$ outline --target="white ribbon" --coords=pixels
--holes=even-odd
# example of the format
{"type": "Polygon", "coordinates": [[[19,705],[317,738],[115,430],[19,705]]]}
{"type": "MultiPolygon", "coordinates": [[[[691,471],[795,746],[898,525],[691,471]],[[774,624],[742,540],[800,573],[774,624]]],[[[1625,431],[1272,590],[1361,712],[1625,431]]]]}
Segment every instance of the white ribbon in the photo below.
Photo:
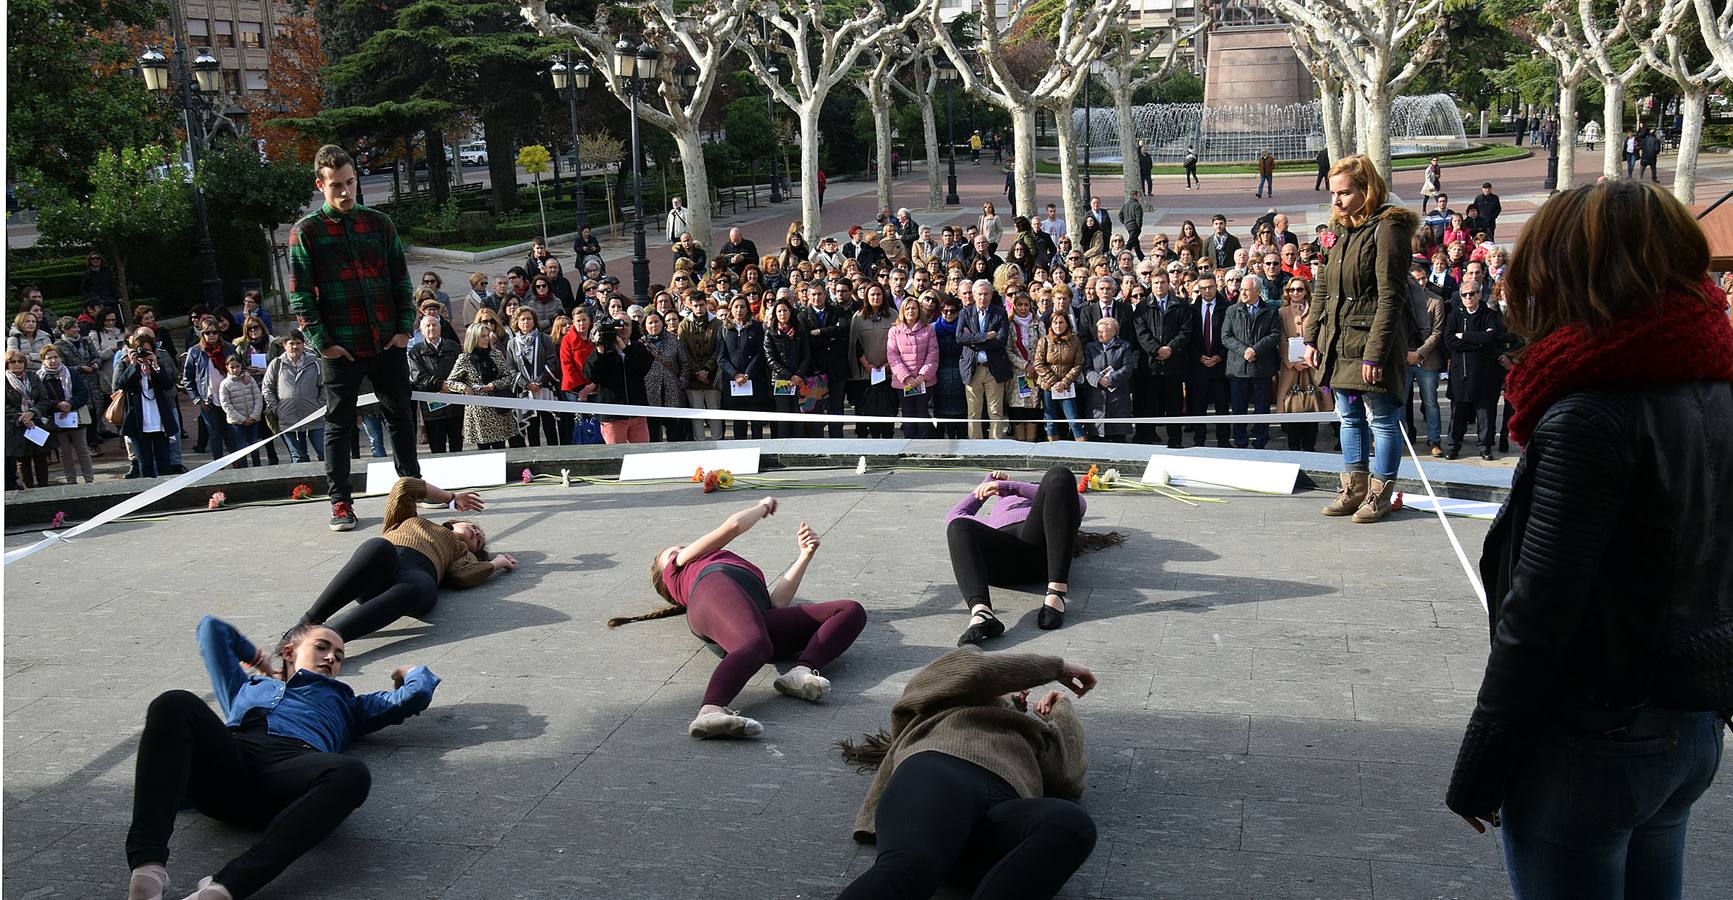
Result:
{"type": "Polygon", "coordinates": [[[1406,429],[1399,428],[1422,484],[1433,503],[1433,509],[1445,531],[1449,542],[1474,592],[1485,610],[1489,611],[1488,598],[1484,586],[1457,537],[1444,512],[1443,507],[1432,487],[1413,443],[1406,429]]]}

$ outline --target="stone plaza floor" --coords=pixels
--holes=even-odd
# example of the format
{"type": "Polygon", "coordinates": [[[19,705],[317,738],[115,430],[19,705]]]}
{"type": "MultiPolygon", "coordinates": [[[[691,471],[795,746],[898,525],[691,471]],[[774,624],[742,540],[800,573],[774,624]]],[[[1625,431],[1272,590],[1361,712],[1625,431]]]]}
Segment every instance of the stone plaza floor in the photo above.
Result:
{"type": "MultiPolygon", "coordinates": [[[[816,706],[774,694],[768,667],[736,702],[767,729],[757,741],[695,743],[684,734],[716,659],[677,617],[608,631],[603,620],[656,607],[646,568],[658,547],[689,540],[761,495],[750,490],[704,495],[692,484],[610,487],[513,486],[489,492],[481,521],[494,549],[516,555],[520,570],[467,592],[446,591],[432,614],[352,643],[343,678],[358,690],[384,689],[395,665],[424,662],[444,679],[428,712],[357,743],[374,776],[369,801],[258,898],[831,898],[874,858],[848,836],[869,779],[840,762],[831,743],[887,724],[889,707],[914,670],[951,648],[965,622],[942,540],[944,513],[980,476],[965,471],[830,473],[793,476],[865,490],[778,490],[781,510],[735,546],[771,574],[793,559],[797,523],[811,522],[825,541],[800,593],[803,599],[859,598],[870,612],[866,633],[829,674],[837,690],[816,706]]],[[[1010,632],[991,649],[1059,654],[1093,667],[1101,686],[1077,705],[1087,730],[1091,809],[1101,840],[1064,896],[1114,898],[1494,898],[1508,895],[1498,843],[1444,810],[1441,797],[1486,656],[1486,620],[1434,517],[1408,511],[1377,527],[1318,517],[1323,493],[1236,495],[1196,509],[1149,494],[1090,495],[1085,529],[1124,531],[1127,544],[1079,560],[1066,627],[1051,633],[1034,629],[1039,593],[995,592],[1010,632]]],[[[172,687],[210,694],[193,636],[200,615],[213,612],[262,642],[281,634],[363,538],[378,534],[381,498],[360,501],[361,529],[329,533],[323,504],[228,509],[110,526],[5,569],[3,894],[9,898],[120,898],[137,739],[148,700],[172,687]]],[[[1690,836],[1687,896],[1723,896],[1733,873],[1733,791],[1724,777],[1697,806],[1690,836]]],[[[252,841],[252,834],[189,812],[180,816],[169,865],[176,899],[252,841]]],[[[1487,523],[1455,519],[1463,543],[1476,556],[1487,523]]]]}

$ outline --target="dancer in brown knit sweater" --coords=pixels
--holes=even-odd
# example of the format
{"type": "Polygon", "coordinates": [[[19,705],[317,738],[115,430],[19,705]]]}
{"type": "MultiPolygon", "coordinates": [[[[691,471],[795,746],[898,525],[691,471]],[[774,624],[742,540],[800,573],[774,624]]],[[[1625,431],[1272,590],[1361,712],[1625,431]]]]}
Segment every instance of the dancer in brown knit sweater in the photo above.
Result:
{"type": "Polygon", "coordinates": [[[1081,725],[1067,696],[1050,690],[1029,706],[1030,691],[1055,680],[1080,697],[1094,687],[1096,679],[1087,667],[1048,656],[986,653],[967,645],[934,661],[915,675],[892,710],[891,730],[867,736],[860,742],[839,741],[845,760],[878,773],[855,820],[854,838],[880,848],[874,865],[839,895],[839,900],[929,898],[946,879],[976,882],[974,900],[1051,898],[1089,857],[1096,839],[1095,823],[1076,801],[1084,790],[1086,766],[1081,725]]]}
{"type": "Polygon", "coordinates": [[[517,561],[508,554],[489,555],[485,548],[485,534],[477,523],[460,518],[437,524],[417,516],[416,503],[425,500],[443,504],[457,512],[482,510],[484,503],[475,492],[452,493],[415,478],[400,478],[389,493],[381,536],[364,541],[302,618],[303,623],[325,624],[330,617],[352,602],[360,606],[328,623],[346,642],[374,632],[407,615],[422,616],[433,608],[442,581],[462,589],[479,585],[497,572],[514,570],[517,561]]]}

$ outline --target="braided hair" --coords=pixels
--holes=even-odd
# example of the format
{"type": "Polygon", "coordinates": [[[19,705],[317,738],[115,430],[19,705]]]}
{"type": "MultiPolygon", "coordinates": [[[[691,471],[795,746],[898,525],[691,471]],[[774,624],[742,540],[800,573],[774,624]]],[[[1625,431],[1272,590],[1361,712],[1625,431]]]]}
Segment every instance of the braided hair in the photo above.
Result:
{"type": "Polygon", "coordinates": [[[663,580],[662,568],[659,564],[661,553],[652,559],[650,566],[650,579],[652,586],[668,605],[636,616],[619,616],[608,619],[606,623],[608,628],[613,629],[625,624],[687,614],[686,608],[676,603],[663,580]]]}

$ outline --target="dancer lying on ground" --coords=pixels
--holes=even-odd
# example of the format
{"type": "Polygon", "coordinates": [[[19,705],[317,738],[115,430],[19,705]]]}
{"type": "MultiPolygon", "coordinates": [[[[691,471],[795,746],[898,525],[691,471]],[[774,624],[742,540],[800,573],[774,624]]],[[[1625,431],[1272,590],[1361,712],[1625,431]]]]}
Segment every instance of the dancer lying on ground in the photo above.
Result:
{"type": "Polygon", "coordinates": [[[364,541],[301,619],[303,623],[323,624],[351,602],[360,606],[331,622],[331,628],[348,641],[379,631],[402,616],[425,616],[434,606],[441,581],[459,588],[475,587],[497,572],[514,570],[518,562],[508,554],[489,555],[485,548],[485,534],[478,524],[461,518],[435,524],[417,515],[416,504],[424,500],[442,504],[455,511],[472,512],[485,507],[475,492],[452,493],[415,478],[399,478],[389,493],[381,536],[364,541]]]}
{"type": "Polygon", "coordinates": [[[886,900],[930,897],[945,879],[978,883],[972,895],[976,900],[1045,898],[1054,896],[1090,855],[1096,839],[1095,823],[1076,801],[1085,787],[1086,762],[1081,725],[1068,699],[1059,691],[1048,691],[1035,702],[1032,716],[1026,712],[1030,690],[1056,680],[1082,698],[1097,682],[1088,668],[1050,656],[984,653],[972,646],[953,650],[916,673],[891,711],[891,731],[867,735],[860,742],[838,741],[846,762],[878,771],[854,822],[854,839],[879,846],[875,864],[843,891],[838,900],[886,900]]]}
{"type": "Polygon", "coordinates": [[[125,844],[131,875],[128,900],[160,900],[169,881],[165,866],[177,810],[186,805],[223,822],[265,827],[261,840],[200,885],[186,900],[236,900],[252,895],[329,834],[369,795],[370,775],[365,762],[346,753],[356,738],[401,722],[427,708],[439,679],[425,667],[401,666],[391,674],[394,690],[357,695],[337,678],[345,657],[344,640],[329,627],[302,623],[289,631],[278,645],[279,665],[226,622],[207,616],[197,626],[200,651],[226,722],[190,691],[172,690],[159,695],[150,705],[138,752],[132,822],[125,844]],[[247,676],[243,663],[263,673],[247,676]]]}
{"type": "Polygon", "coordinates": [[[691,738],[750,737],[762,733],[762,724],[727,707],[761,667],[773,658],[795,656],[797,664],[775,680],[774,687],[780,693],[810,701],[820,700],[832,686],[819,672],[842,654],[862,631],[867,617],[864,608],[853,599],[795,605],[794,598],[805,571],[820,544],[817,534],[803,521],[798,528],[799,555],[771,589],[759,568],[725,548],[734,539],[777,510],[776,500],[768,498],[729,517],[725,522],[690,545],[673,545],[659,552],[651,564],[651,585],[671,605],[639,616],[609,618],[609,629],[632,622],[686,614],[693,635],[720,646],[726,654],[710,678],[701,707],[688,729],[691,738]]]}
{"type": "Polygon", "coordinates": [[[1039,613],[1038,626],[1045,630],[1058,629],[1063,623],[1072,556],[1124,542],[1124,536],[1116,532],[1097,534],[1078,531],[1086,502],[1078,492],[1076,476],[1067,467],[1056,465],[1049,469],[1039,485],[1010,480],[1005,473],[994,471],[947,515],[947,540],[955,578],[971,613],[970,623],[957,644],[977,644],[1004,634],[1005,626],[994,616],[988,585],[1006,586],[1047,580],[1046,599],[1039,613]],[[982,504],[995,495],[1000,498],[990,513],[981,514],[982,504]]]}

